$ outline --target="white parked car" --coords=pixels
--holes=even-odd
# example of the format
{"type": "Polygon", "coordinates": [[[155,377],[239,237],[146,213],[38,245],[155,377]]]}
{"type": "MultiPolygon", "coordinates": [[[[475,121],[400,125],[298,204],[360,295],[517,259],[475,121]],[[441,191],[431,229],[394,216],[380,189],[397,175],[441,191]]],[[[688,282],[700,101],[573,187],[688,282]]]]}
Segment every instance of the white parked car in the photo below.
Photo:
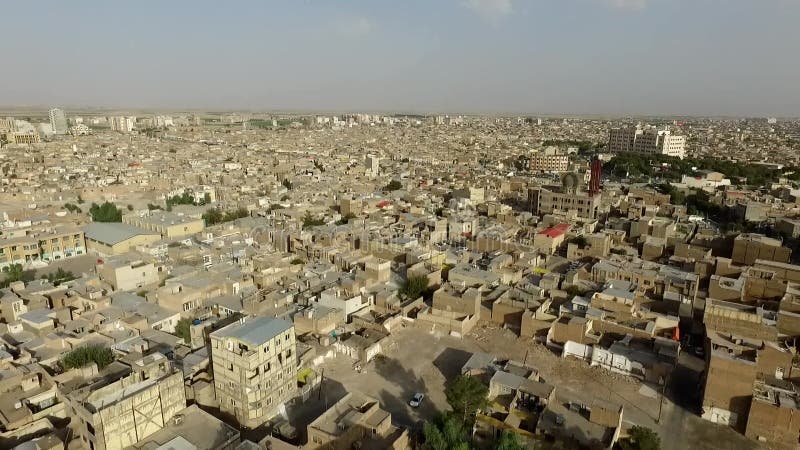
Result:
{"type": "Polygon", "coordinates": [[[421,404],[425,397],[424,394],[420,393],[416,393],[409,402],[409,405],[416,408],[417,407],[421,404]]]}

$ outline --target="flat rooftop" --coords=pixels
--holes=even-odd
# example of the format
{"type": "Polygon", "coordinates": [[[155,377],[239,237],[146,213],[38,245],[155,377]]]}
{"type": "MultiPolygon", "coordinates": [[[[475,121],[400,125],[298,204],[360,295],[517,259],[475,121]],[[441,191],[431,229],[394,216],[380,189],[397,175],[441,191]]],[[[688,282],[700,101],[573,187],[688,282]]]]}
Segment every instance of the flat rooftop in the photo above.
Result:
{"type": "Polygon", "coordinates": [[[163,428],[133,446],[135,449],[150,450],[173,448],[179,449],[190,448],[201,450],[213,450],[219,448],[226,448],[226,445],[232,441],[239,441],[239,431],[202,410],[195,404],[180,411],[177,415],[178,419],[169,420],[163,428]],[[193,446],[187,448],[187,444],[193,446]]]}
{"type": "Polygon", "coordinates": [[[293,324],[290,322],[282,319],[267,317],[249,317],[244,319],[243,324],[241,321],[233,323],[210,334],[210,336],[220,338],[229,337],[234,338],[256,347],[261,345],[272,339],[276,336],[292,328],[293,324]]]}

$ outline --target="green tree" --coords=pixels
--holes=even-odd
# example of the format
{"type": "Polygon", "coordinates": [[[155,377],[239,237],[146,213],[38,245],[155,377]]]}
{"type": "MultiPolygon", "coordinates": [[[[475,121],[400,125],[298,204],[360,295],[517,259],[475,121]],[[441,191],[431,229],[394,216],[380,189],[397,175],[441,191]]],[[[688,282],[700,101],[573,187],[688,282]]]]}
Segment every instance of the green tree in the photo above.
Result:
{"type": "Polygon", "coordinates": [[[214,225],[223,222],[223,212],[218,208],[210,208],[204,213],[203,213],[202,217],[207,225],[214,225]]]}
{"type": "Polygon", "coordinates": [[[89,211],[93,221],[96,222],[121,222],[122,218],[122,212],[112,203],[106,202],[101,205],[92,204],[89,211]]]}
{"type": "Polygon", "coordinates": [[[405,280],[399,291],[400,296],[404,299],[414,300],[418,298],[427,290],[429,281],[427,277],[423,275],[412,275],[405,280]]]}
{"type": "Polygon", "coordinates": [[[392,180],[385,186],[384,186],[383,190],[388,191],[395,191],[400,189],[403,187],[402,183],[396,180],[392,180]]]}
{"type": "Polygon", "coordinates": [[[129,204],[127,206],[128,211],[133,211],[134,207],[133,205],[129,204]]]}
{"type": "Polygon", "coordinates": [[[457,416],[450,414],[444,414],[432,422],[427,422],[423,429],[425,439],[424,450],[468,450],[467,435],[465,428],[457,416]]]}
{"type": "Polygon", "coordinates": [[[474,422],[477,411],[485,407],[487,403],[488,388],[477,378],[471,377],[467,375],[461,375],[450,384],[446,390],[446,398],[454,413],[459,416],[463,424],[471,426],[474,422]]]}
{"type": "Polygon", "coordinates": [[[60,361],[61,366],[65,369],[79,368],[93,363],[97,364],[98,369],[102,369],[109,365],[114,359],[113,352],[109,348],[99,345],[87,345],[75,349],[66,354],[60,361]]]}
{"type": "Polygon", "coordinates": [[[62,268],[58,268],[56,272],[50,273],[45,276],[46,279],[55,286],[58,286],[63,283],[73,280],[77,278],[71,271],[66,271],[62,268]]]}
{"type": "Polygon", "coordinates": [[[293,185],[292,182],[287,179],[282,180],[282,184],[287,190],[291,190],[293,189],[293,185]]]}
{"type": "Polygon", "coordinates": [[[235,210],[226,212],[223,216],[222,222],[232,221],[240,218],[249,217],[249,212],[245,207],[240,207],[235,210]]]}
{"type": "Polygon", "coordinates": [[[316,218],[307,210],[303,219],[303,223],[302,228],[304,229],[316,226],[324,225],[325,221],[322,219],[316,218]]]}
{"type": "Polygon", "coordinates": [[[498,450],[524,450],[523,445],[519,441],[517,435],[510,431],[506,430],[502,432],[496,448],[498,450]]]}
{"type": "Polygon", "coordinates": [[[4,279],[1,286],[4,288],[9,286],[11,283],[22,280],[25,275],[22,264],[12,264],[3,268],[2,271],[4,275],[4,279]]]}
{"type": "Polygon", "coordinates": [[[189,344],[191,340],[190,328],[192,320],[188,318],[181,318],[176,325],[175,334],[179,337],[183,339],[184,343],[189,344]]]}
{"type": "Polygon", "coordinates": [[[629,431],[629,436],[618,443],[623,450],[660,450],[661,440],[658,434],[652,430],[648,428],[640,426],[633,426],[629,431]]]}

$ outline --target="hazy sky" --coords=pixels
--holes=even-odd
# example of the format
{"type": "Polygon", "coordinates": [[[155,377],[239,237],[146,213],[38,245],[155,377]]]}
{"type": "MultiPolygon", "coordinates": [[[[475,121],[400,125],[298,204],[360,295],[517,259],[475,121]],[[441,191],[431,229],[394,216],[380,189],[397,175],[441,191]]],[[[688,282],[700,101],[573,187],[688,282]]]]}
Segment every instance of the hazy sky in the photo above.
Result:
{"type": "Polygon", "coordinates": [[[0,65],[0,105],[56,105],[105,107],[408,111],[600,114],[668,114],[800,116],[800,0],[412,0],[154,1],[58,1],[4,1],[0,31],[3,53],[0,65]]]}

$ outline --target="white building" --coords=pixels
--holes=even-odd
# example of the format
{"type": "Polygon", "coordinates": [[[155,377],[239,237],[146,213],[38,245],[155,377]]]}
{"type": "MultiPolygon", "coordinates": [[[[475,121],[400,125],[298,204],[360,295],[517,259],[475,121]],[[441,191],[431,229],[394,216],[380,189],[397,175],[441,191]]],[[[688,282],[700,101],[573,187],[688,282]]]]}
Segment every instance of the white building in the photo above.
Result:
{"type": "Polygon", "coordinates": [[[114,117],[108,117],[108,122],[111,130],[126,133],[133,131],[136,127],[136,117],[130,116],[127,117],[123,116],[116,116],[114,117]]]}
{"type": "Polygon", "coordinates": [[[91,129],[86,125],[82,123],[78,123],[70,128],[70,132],[73,136],[77,136],[88,135],[91,133],[91,129]]]}
{"type": "Polygon", "coordinates": [[[380,158],[372,154],[368,154],[365,159],[366,175],[372,177],[376,177],[379,173],[379,168],[380,158]]]}
{"type": "Polygon", "coordinates": [[[532,154],[529,159],[529,167],[531,171],[552,172],[566,172],[569,168],[569,156],[565,154],[560,154],[552,149],[545,149],[545,151],[532,154]]]}
{"type": "Polygon", "coordinates": [[[680,184],[690,188],[704,189],[709,188],[713,189],[722,186],[731,186],[731,179],[724,178],[724,174],[718,172],[706,171],[698,171],[692,175],[683,175],[680,184]]]}
{"type": "Polygon", "coordinates": [[[63,110],[57,108],[49,109],[49,115],[50,123],[52,130],[54,134],[65,134],[68,130],[67,118],[63,110]]]}
{"type": "Polygon", "coordinates": [[[682,159],[685,157],[685,145],[686,141],[684,136],[672,135],[670,129],[658,130],[653,127],[644,128],[638,127],[618,128],[613,128],[609,130],[608,150],[612,152],[632,152],[644,154],[661,154],[682,159]]]}

